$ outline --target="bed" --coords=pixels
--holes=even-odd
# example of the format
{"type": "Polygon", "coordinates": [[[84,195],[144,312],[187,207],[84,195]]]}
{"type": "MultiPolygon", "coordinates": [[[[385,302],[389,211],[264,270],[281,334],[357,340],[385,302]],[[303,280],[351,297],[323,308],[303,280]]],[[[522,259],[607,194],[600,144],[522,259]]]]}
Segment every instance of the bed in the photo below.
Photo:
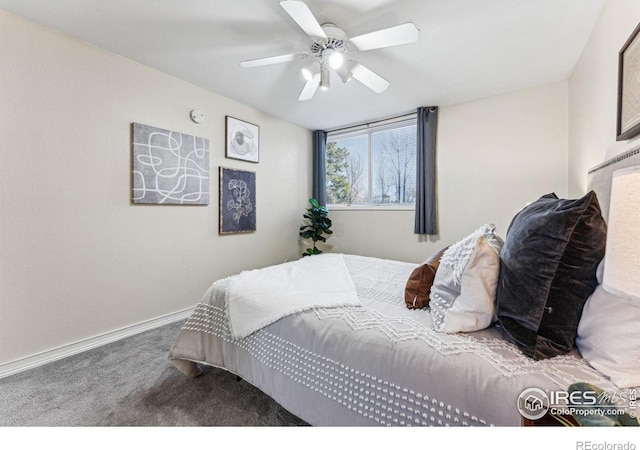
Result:
{"type": "MultiPolygon", "coordinates": [[[[582,356],[574,342],[580,314],[574,320],[574,334],[561,334],[554,342],[538,337],[535,346],[526,345],[531,333],[512,328],[519,314],[497,304],[496,298],[511,287],[503,279],[509,252],[522,254],[522,249],[494,234],[490,224],[484,224],[464,239],[440,252],[437,264],[424,265],[348,254],[322,254],[263,269],[248,271],[214,282],[189,316],[168,355],[173,364],[187,376],[200,376],[203,365],[222,368],[251,383],[308,424],[322,426],[522,426],[522,393],[533,388],[546,392],[565,391],[574,381],[595,384],[611,395],[627,398],[637,388],[616,381],[605,369],[598,370],[582,356]],[[420,267],[428,267],[433,276],[428,305],[414,305],[417,296],[408,298],[409,280],[420,267]],[[450,292],[438,285],[447,284],[459,288],[453,304],[450,292]],[[483,297],[493,299],[492,303],[476,302],[483,297]],[[462,271],[456,261],[466,261],[462,271]]],[[[613,169],[640,164],[639,151],[633,150],[589,171],[589,188],[607,211],[608,189],[613,169]]],[[[563,299],[562,304],[540,307],[541,315],[569,303],[563,299]]],[[[556,317],[544,317],[542,321],[555,326],[556,317]]],[[[544,196],[539,201],[552,203],[558,200],[544,196]]],[[[581,336],[586,349],[590,336],[581,336]]],[[[601,265],[590,262],[593,273],[601,265]]],[[[509,230],[518,228],[515,217],[509,230]]],[[[586,288],[593,291],[599,280],[586,288]]],[[[572,314],[562,311],[562,319],[572,314]]]]}

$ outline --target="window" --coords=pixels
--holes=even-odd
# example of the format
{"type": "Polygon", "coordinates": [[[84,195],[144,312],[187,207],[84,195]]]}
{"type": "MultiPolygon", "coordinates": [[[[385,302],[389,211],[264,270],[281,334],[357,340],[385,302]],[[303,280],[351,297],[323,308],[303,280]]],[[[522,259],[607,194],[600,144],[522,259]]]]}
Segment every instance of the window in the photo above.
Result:
{"type": "Polygon", "coordinates": [[[326,159],[327,201],[328,205],[414,206],[416,194],[416,118],[398,120],[375,125],[366,125],[327,133],[326,159]]]}

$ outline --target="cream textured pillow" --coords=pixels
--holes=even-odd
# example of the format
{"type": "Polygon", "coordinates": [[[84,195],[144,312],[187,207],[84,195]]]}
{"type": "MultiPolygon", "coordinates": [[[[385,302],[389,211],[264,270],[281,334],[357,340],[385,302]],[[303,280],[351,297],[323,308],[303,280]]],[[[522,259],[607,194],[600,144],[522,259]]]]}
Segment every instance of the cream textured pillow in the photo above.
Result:
{"type": "MultiPolygon", "coordinates": [[[[578,327],[576,345],[585,360],[593,367],[608,377],[618,388],[627,388],[640,386],[640,334],[639,330],[640,318],[640,304],[608,292],[599,284],[591,296],[586,301],[578,327]]],[[[603,262],[601,262],[597,271],[598,282],[602,283],[603,262]]]]}
{"type": "Polygon", "coordinates": [[[486,328],[495,320],[496,306],[496,290],[499,274],[500,263],[499,254],[504,241],[497,235],[493,224],[486,224],[462,240],[448,248],[441,259],[430,294],[430,309],[436,331],[445,333],[468,332],[480,330],[486,328]]]}

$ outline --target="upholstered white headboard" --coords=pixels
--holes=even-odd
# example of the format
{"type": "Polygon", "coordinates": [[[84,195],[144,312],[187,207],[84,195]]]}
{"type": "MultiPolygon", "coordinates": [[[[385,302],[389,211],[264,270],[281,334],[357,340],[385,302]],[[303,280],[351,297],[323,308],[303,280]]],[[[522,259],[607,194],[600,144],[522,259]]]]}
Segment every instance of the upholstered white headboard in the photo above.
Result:
{"type": "Polygon", "coordinates": [[[635,166],[640,166],[640,146],[621,154],[616,156],[590,169],[588,173],[587,192],[593,190],[596,194],[598,198],[602,212],[603,217],[607,220],[608,218],[612,176],[613,172],[619,169],[635,166]]]}

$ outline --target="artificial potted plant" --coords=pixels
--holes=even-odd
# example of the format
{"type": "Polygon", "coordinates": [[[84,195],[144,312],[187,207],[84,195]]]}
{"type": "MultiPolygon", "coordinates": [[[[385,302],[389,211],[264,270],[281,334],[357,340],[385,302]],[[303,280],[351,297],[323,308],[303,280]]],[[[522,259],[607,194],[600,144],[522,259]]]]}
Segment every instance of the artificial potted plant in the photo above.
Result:
{"type": "Polygon", "coordinates": [[[329,212],[325,206],[321,206],[315,198],[310,198],[309,202],[311,206],[303,216],[308,221],[304,225],[300,227],[300,237],[304,239],[311,239],[313,242],[313,248],[307,248],[305,253],[302,254],[303,257],[323,253],[316,245],[318,241],[326,242],[326,237],[322,236],[325,234],[329,235],[333,233],[331,229],[332,223],[328,216],[329,216],[329,212]]]}

